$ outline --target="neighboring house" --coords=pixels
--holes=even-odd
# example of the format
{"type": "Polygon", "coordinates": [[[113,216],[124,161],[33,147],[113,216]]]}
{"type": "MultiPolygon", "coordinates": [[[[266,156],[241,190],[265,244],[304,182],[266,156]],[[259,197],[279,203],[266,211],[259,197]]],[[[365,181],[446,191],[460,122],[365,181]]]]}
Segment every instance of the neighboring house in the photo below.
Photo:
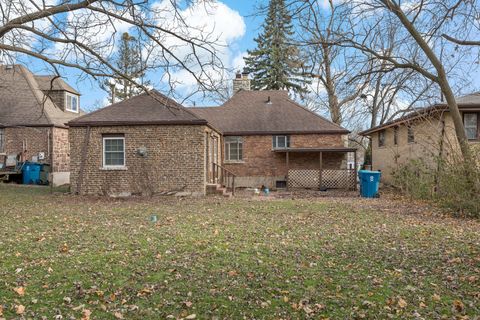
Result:
{"type": "MultiPolygon", "coordinates": [[[[452,118],[445,103],[440,103],[432,106],[414,111],[400,118],[362,132],[359,134],[371,137],[372,153],[372,170],[382,170],[382,181],[386,183],[392,183],[394,171],[411,160],[421,160],[433,168],[437,167],[439,158],[450,159],[458,155],[459,150],[452,118]]],[[[475,93],[457,98],[457,103],[461,113],[468,139],[473,146],[480,147],[480,93],[475,93]]]]}
{"type": "Polygon", "coordinates": [[[2,65],[0,69],[0,164],[4,164],[7,156],[14,156],[20,161],[36,161],[51,165],[53,184],[58,185],[69,183],[69,160],[70,154],[68,142],[68,130],[65,123],[81,115],[80,106],[80,94],[60,78],[48,75],[34,75],[25,67],[21,65],[2,65]]]}
{"type": "MultiPolygon", "coordinates": [[[[344,147],[349,131],[304,108],[290,99],[286,91],[249,91],[247,82],[242,84],[236,83],[235,88],[241,89],[221,107],[186,108],[155,91],[151,91],[94,112],[69,122],[71,151],[71,187],[73,192],[83,194],[103,194],[107,195],[168,193],[176,191],[203,195],[210,186],[222,184],[237,187],[278,187],[339,188],[356,188],[355,170],[348,170],[346,154],[356,149],[344,147]]],[[[236,81],[249,81],[244,75],[237,77],[236,81]]]]}
{"type": "Polygon", "coordinates": [[[205,195],[206,181],[210,168],[207,164],[207,140],[220,141],[220,135],[203,119],[174,101],[155,91],[151,91],[101,109],[69,122],[71,153],[71,192],[81,194],[120,195],[141,194],[150,194],[175,191],[201,195],[205,195]]]}

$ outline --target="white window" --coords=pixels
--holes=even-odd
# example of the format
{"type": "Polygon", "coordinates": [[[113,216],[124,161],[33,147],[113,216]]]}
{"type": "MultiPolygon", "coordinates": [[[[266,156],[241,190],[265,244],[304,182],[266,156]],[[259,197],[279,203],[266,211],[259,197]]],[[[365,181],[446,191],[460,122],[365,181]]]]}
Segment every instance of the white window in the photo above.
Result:
{"type": "Polygon", "coordinates": [[[243,141],[242,137],[238,136],[229,136],[225,137],[225,161],[242,161],[243,159],[243,141]]]}
{"type": "Polygon", "coordinates": [[[289,148],[290,146],[290,136],[282,135],[277,135],[272,137],[272,143],[273,149],[282,149],[289,148]]]}
{"type": "Polygon", "coordinates": [[[76,95],[66,92],[66,98],[65,102],[66,106],[66,110],[71,111],[77,113],[79,112],[79,97],[76,95]]]}
{"type": "Polygon", "coordinates": [[[0,128],[0,153],[3,153],[4,151],[5,138],[4,129],[2,128],[0,128]]]}
{"type": "Polygon", "coordinates": [[[125,138],[122,136],[107,136],[103,138],[103,168],[121,168],[125,167],[125,138]]]}
{"type": "Polygon", "coordinates": [[[478,139],[478,114],[476,113],[464,113],[464,125],[466,134],[468,139],[470,140],[474,140],[478,139]]]}

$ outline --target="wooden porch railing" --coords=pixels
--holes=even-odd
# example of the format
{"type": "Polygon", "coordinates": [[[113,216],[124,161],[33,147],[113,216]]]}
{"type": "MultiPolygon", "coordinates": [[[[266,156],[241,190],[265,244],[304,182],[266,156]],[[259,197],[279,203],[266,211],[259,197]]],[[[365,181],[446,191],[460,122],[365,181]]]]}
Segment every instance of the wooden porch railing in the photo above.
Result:
{"type": "Polygon", "coordinates": [[[214,182],[220,184],[227,189],[227,191],[233,192],[232,193],[232,195],[235,195],[235,179],[236,175],[230,171],[218,164],[214,163],[212,163],[212,174],[214,182]]]}

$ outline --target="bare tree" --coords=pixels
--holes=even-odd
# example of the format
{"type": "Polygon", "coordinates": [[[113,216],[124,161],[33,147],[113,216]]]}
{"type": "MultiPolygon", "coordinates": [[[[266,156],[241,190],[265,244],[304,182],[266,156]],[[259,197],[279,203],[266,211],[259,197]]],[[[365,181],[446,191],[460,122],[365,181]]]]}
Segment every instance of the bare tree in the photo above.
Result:
{"type": "Polygon", "coordinates": [[[464,130],[463,123],[455,98],[452,87],[453,80],[455,76],[454,72],[461,72],[463,63],[467,67],[471,53],[464,49],[460,49],[443,38],[441,34],[449,34],[453,37],[461,30],[465,32],[464,26],[468,23],[476,9],[477,1],[447,0],[425,0],[405,3],[399,0],[374,0],[369,2],[361,1],[352,1],[347,4],[351,11],[349,18],[350,30],[342,35],[341,45],[362,51],[369,59],[382,61],[390,69],[406,69],[414,71],[430,81],[438,85],[449,107],[450,113],[454,123],[456,135],[463,155],[466,160],[470,159],[468,141],[464,130]],[[396,47],[395,52],[391,53],[381,43],[382,34],[390,26],[396,27],[398,31],[395,37],[396,47]],[[452,71],[447,75],[447,69],[452,71]]]}
{"type": "MultiPolygon", "coordinates": [[[[131,82],[143,90],[149,90],[145,86],[130,77],[110,62],[115,49],[116,35],[127,31],[135,35],[142,47],[142,58],[146,70],[156,70],[165,86],[161,89],[173,95],[175,86],[179,84],[173,75],[179,72],[186,72],[197,82],[201,90],[210,90],[214,82],[214,73],[221,72],[223,65],[217,54],[216,38],[212,35],[212,31],[190,25],[185,21],[179,1],[173,0],[154,3],[143,0],[125,0],[121,1],[107,0],[62,0],[55,2],[40,0],[0,0],[1,21],[0,26],[0,59],[13,62],[22,57],[31,57],[45,62],[57,75],[61,74],[63,68],[74,68],[80,70],[86,75],[96,78],[115,78],[131,82]]],[[[214,5],[211,0],[191,0],[187,3],[192,6],[207,6],[214,5]]]]}
{"type": "MultiPolygon", "coordinates": [[[[328,111],[333,122],[340,124],[347,122],[352,126],[370,121],[370,127],[383,123],[391,119],[396,114],[406,111],[415,105],[425,100],[431,93],[432,81],[425,81],[412,70],[404,70],[392,68],[384,61],[369,58],[357,50],[341,45],[340,38],[349,30],[350,26],[345,18],[349,16],[351,7],[329,0],[326,5],[323,1],[310,0],[301,2],[302,9],[298,20],[301,27],[299,42],[305,46],[310,58],[310,69],[307,74],[317,80],[313,89],[313,105],[322,107],[328,111]]],[[[390,26],[381,33],[382,46],[386,49],[384,54],[391,55],[395,52],[396,43],[395,38],[397,26],[390,26]]]]}
{"type": "Polygon", "coordinates": [[[334,4],[333,0],[329,0],[327,8],[325,8],[323,2],[313,1],[304,1],[300,4],[301,8],[297,16],[300,29],[298,41],[304,48],[307,53],[309,68],[305,71],[305,75],[314,79],[311,90],[310,103],[328,110],[332,121],[341,125],[346,119],[347,111],[351,105],[362,93],[368,85],[369,77],[366,71],[370,66],[359,60],[358,52],[334,45],[337,34],[341,34],[344,27],[342,16],[344,14],[342,6],[334,4]],[[360,77],[356,76],[363,71],[366,76],[360,77]]]}

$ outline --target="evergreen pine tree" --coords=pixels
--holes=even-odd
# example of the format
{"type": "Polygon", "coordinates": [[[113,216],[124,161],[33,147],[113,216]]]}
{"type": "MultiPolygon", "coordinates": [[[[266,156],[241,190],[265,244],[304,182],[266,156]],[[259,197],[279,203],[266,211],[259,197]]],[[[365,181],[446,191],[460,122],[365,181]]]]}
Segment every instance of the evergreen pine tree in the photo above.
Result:
{"type": "MultiPolygon", "coordinates": [[[[145,68],[142,63],[140,47],[136,38],[125,32],[122,36],[119,47],[117,56],[115,58],[114,63],[120,72],[135,81],[144,85],[148,85],[148,81],[144,81],[145,72],[145,68]]],[[[143,90],[127,79],[113,79],[113,78],[105,81],[102,86],[109,94],[109,101],[112,103],[125,100],[141,93],[143,90]]]]}
{"type": "Polygon", "coordinates": [[[244,58],[246,65],[246,71],[252,75],[251,87],[255,90],[292,90],[294,93],[302,95],[307,92],[306,86],[309,82],[302,76],[302,68],[304,64],[300,56],[298,48],[293,45],[291,40],[294,34],[291,15],[289,13],[284,0],[270,0],[268,14],[265,21],[262,26],[263,30],[255,40],[257,47],[255,50],[248,51],[248,56],[244,58]]]}

